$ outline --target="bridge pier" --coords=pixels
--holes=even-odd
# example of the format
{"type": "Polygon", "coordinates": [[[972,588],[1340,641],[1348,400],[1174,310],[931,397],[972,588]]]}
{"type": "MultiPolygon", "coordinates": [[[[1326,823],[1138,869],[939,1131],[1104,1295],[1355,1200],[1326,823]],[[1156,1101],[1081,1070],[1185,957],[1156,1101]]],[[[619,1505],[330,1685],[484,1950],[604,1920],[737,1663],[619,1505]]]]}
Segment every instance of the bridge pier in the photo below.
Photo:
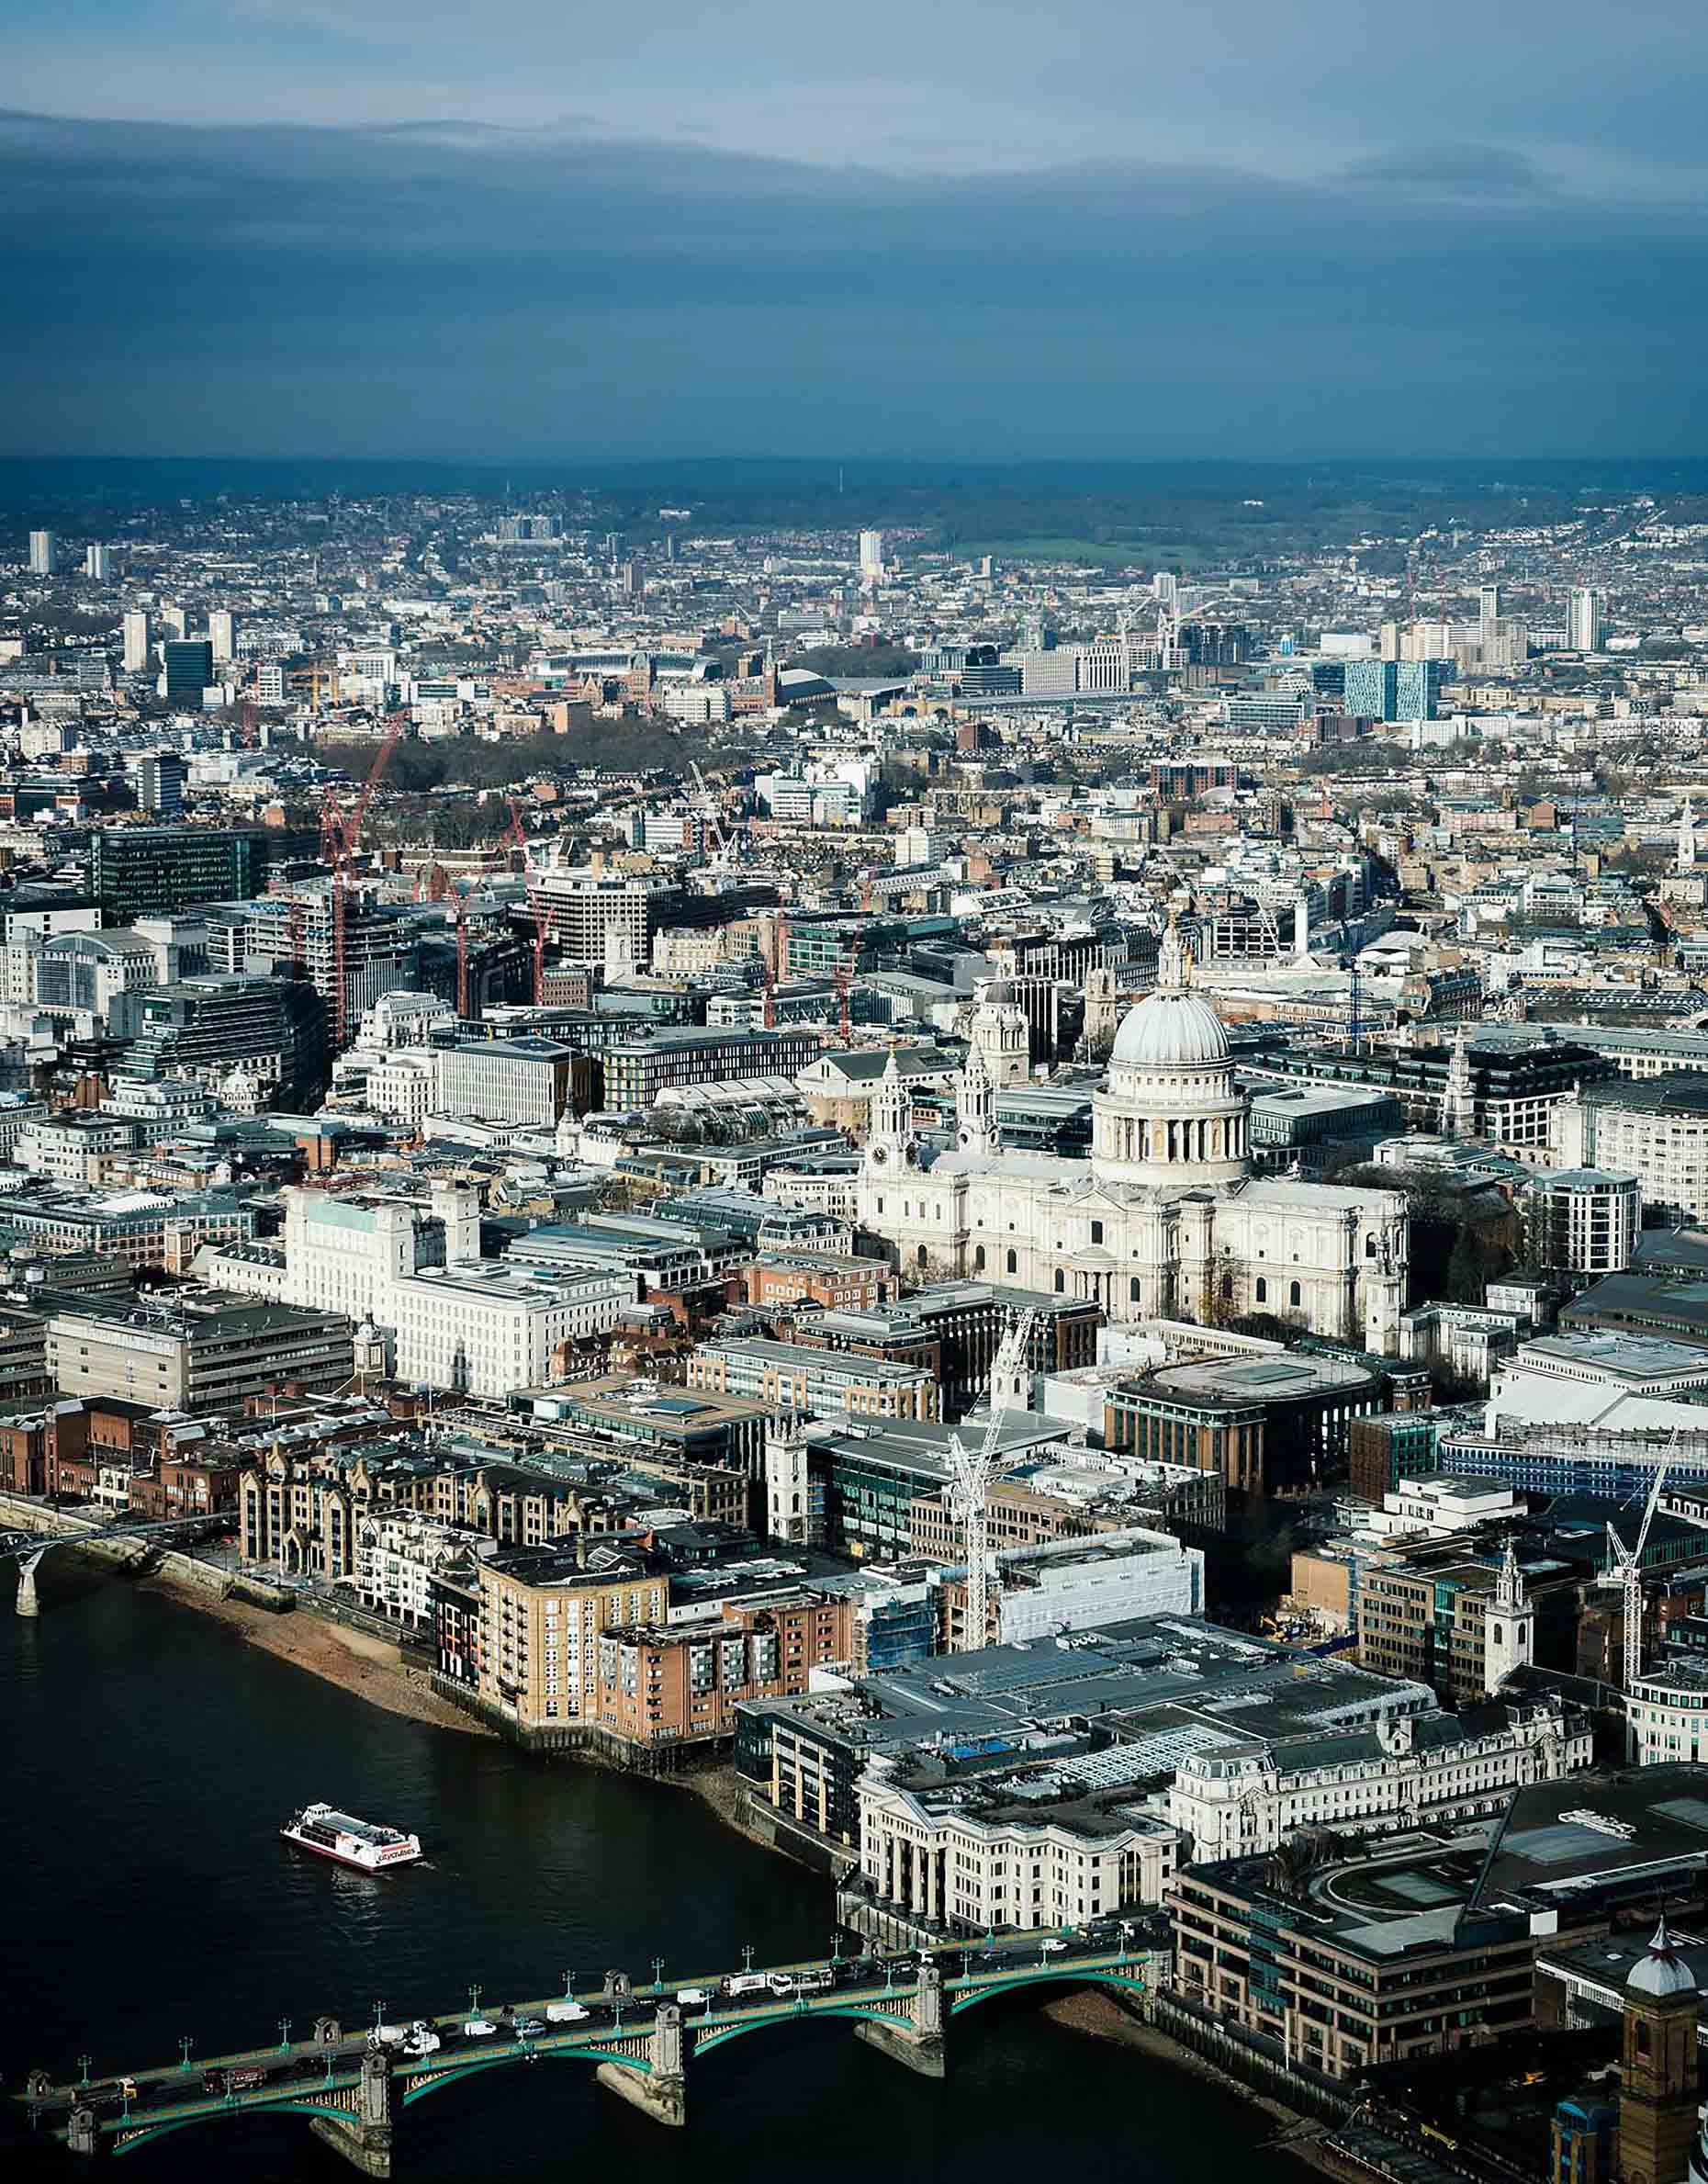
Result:
{"type": "Polygon", "coordinates": [[[46,1548],[19,1559],[18,1566],[18,1587],[16,1603],[16,1613],[22,1617],[39,1617],[40,1611],[37,1584],[37,1570],[46,1548]]]}
{"type": "Polygon", "coordinates": [[[80,2102],[71,2110],[68,2119],[67,2145],[72,2153],[92,2157],[101,2151],[98,2120],[95,2109],[80,2102]]]}
{"type": "Polygon", "coordinates": [[[657,2008],[648,2052],[649,2071],[608,2061],[599,2065],[596,2080],[656,2122],[676,2129],[686,2125],[685,2055],[681,2009],[672,2002],[657,2008]]]}
{"type": "Polygon", "coordinates": [[[310,2127],[317,2136],[345,2158],[365,2177],[388,2180],[392,2173],[393,2102],[392,2057],[388,2051],[371,2047],[363,2057],[356,2111],[350,2116],[311,2115],[310,2127]]]}
{"type": "Polygon", "coordinates": [[[909,2015],[905,2020],[861,2019],[855,2026],[857,2036],[893,2060],[922,2076],[941,2080],[946,2074],[942,1971],[935,1959],[922,1966],[909,2015]]]}

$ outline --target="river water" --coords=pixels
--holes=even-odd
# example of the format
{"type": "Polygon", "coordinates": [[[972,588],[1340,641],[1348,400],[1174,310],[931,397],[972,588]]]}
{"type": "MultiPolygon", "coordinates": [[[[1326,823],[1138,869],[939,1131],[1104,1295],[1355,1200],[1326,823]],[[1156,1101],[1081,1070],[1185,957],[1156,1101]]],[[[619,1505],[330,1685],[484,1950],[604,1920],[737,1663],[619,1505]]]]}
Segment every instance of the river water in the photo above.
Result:
{"type": "MultiPolygon", "coordinates": [[[[833,1925],[830,1885],[733,1835],[691,1795],[401,1720],[255,1649],[197,1610],[54,1558],[42,1567],[40,1620],[19,1620],[0,1585],[0,2080],[8,2093],[38,2064],[63,2078],[88,2052],[96,2076],[173,2059],[185,2034],[203,2055],[264,2043],[286,2017],[300,2039],[321,2011],[362,2022],[379,2000],[392,2020],[459,2007],[476,1981],[487,2004],[551,1993],[570,1970],[579,1987],[620,1965],[645,1981],[662,1954],[667,1980],[738,1964],[746,1944],[760,1964],[828,1953],[833,1925]],[[428,1860],[383,1880],[346,1874],[288,1851],[275,1830],[300,1803],[320,1797],[421,1834],[428,1860]]],[[[1259,2111],[1203,2080],[1048,2021],[1022,2003],[994,2002],[952,2027],[947,2081],[917,2079],[831,2023],[751,2035],[690,2067],[687,2130],[664,2131],[595,2086],[590,2066],[551,2062],[477,2075],[405,2112],[395,2171],[408,2184],[619,2177],[639,2163],[657,2184],[716,2184],[753,2177],[920,2180],[1124,2178],[1174,2184],[1238,2173],[1245,2184],[1303,2175],[1283,2154],[1259,2151],[1275,2126],[1259,2111]]],[[[223,2122],[173,2133],[125,2157],[125,2184],[349,2184],[355,2173],[312,2137],[300,2116],[223,2122]]],[[[70,2156],[50,2148],[16,2165],[17,2175],[74,2175],[70,2156]]]]}

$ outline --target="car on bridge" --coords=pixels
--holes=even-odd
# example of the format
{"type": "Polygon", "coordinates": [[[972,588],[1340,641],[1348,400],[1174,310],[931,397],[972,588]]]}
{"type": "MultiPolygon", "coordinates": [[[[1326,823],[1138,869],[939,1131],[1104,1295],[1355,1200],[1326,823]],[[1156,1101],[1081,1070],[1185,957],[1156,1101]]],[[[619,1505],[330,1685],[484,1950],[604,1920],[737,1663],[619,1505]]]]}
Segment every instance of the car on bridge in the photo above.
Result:
{"type": "Polygon", "coordinates": [[[462,2035],[469,2039],[478,2039],[495,2036],[499,2030],[497,2023],[491,2020],[477,2015],[465,2020],[461,2027],[462,2035]]]}

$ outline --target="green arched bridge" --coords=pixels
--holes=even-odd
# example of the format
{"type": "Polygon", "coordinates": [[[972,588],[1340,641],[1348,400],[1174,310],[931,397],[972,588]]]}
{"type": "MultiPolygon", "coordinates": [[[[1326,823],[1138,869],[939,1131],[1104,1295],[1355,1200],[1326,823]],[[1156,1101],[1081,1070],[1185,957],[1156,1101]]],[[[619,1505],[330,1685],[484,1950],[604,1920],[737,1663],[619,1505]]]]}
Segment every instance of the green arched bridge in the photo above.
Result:
{"type": "Polygon", "coordinates": [[[447,2085],[546,2059],[590,2064],[601,2083],[662,2123],[684,2124],[688,2064],[733,2040],[812,2018],[838,2018],[886,2055],[927,2076],[943,2076],[950,2021],[996,1996],[1071,1986],[1100,1986],[1141,2002],[1159,1975],[1160,1957],[1125,1939],[1074,1931],[1043,1936],[1016,1934],[904,1955],[841,1958],[635,1987],[624,1973],[610,1972],[598,1993],[569,1993],[483,2015],[476,1987],[465,2010],[387,2025],[378,2005],[374,2028],[348,2029],[331,2018],[316,2021],[314,2039],[270,2047],[198,2059],[187,2041],[176,2063],[61,2084],[36,2071],[13,2100],[19,2123],[83,2155],[129,2153],[173,2133],[263,2111],[297,2113],[366,2176],[389,2177],[405,2112],[447,2085]]]}

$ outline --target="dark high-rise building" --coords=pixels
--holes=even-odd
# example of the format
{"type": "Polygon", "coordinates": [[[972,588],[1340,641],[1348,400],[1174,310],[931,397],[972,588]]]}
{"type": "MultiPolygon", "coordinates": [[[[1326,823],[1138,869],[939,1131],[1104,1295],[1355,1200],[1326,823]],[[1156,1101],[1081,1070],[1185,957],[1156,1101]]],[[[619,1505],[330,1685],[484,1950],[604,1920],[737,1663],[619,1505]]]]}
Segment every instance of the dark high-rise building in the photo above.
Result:
{"type": "Polygon", "coordinates": [[[135,989],[116,996],[108,1025],[115,1035],[131,1041],[124,1063],[128,1074],[154,1080],[186,1072],[223,1071],[243,1064],[266,1086],[277,1086],[283,1098],[298,1101],[320,1098],[331,1074],[329,1013],[324,1000],[305,979],[210,975],[183,979],[164,987],[135,989]]]}
{"type": "Polygon", "coordinates": [[[267,875],[268,842],[263,834],[185,827],[99,828],[90,839],[89,888],[113,925],[130,925],[139,917],[172,915],[197,904],[250,898],[262,892],[267,875]]]}
{"type": "Polygon", "coordinates": [[[163,647],[165,675],[165,696],[169,702],[189,704],[200,710],[203,690],[215,681],[213,645],[209,639],[168,639],[163,647]]]}
{"type": "Polygon", "coordinates": [[[1422,660],[1352,660],[1345,663],[1343,688],[1344,711],[1358,717],[1388,722],[1433,720],[1436,717],[1443,677],[1443,662],[1433,659],[1422,660]]]}

